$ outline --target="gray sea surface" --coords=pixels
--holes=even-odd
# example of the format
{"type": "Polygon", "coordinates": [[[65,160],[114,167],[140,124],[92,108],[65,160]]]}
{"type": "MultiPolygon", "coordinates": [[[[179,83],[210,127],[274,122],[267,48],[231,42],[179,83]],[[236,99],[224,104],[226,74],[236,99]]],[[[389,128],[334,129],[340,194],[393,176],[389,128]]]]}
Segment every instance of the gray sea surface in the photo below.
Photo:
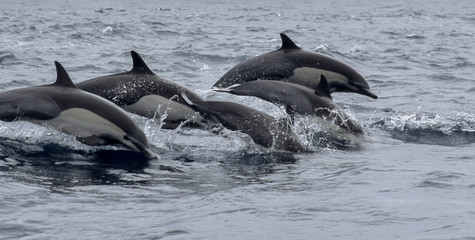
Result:
{"type": "Polygon", "coordinates": [[[475,239],[475,4],[471,1],[402,1],[351,0],[335,1],[208,1],[144,1],[2,0],[0,5],[0,91],[52,83],[57,78],[53,61],[61,62],[75,82],[130,70],[132,66],[130,50],[137,51],[156,74],[195,91],[206,99],[240,102],[275,116],[282,116],[283,109],[251,97],[240,97],[210,91],[211,86],[227,71],[240,62],[281,47],[279,33],[284,32],[305,50],[329,55],[350,65],[364,76],[379,99],[348,93],[333,93],[334,101],[363,126],[366,138],[332,138],[327,135],[329,129],[310,120],[301,120],[297,127],[301,141],[314,149],[313,153],[296,154],[274,151],[262,152],[243,134],[227,131],[222,136],[196,129],[163,130],[159,122],[129,114],[145,132],[158,159],[146,160],[128,150],[112,147],[94,147],[83,145],[70,136],[49,128],[25,122],[0,122],[0,239],[475,239]]]}

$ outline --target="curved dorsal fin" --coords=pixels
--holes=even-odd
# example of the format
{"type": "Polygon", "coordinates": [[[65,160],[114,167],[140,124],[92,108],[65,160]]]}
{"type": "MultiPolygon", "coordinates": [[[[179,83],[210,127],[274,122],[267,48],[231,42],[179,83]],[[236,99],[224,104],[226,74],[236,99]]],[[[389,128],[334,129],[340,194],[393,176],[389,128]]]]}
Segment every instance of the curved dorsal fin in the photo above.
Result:
{"type": "Polygon", "coordinates": [[[318,85],[315,90],[315,91],[320,93],[329,98],[332,99],[329,88],[327,79],[326,78],[322,73],[320,79],[320,80],[318,85]]]}
{"type": "Polygon", "coordinates": [[[145,63],[138,53],[134,51],[131,51],[131,53],[133,60],[133,67],[131,71],[131,72],[147,74],[154,74],[145,63]]]}
{"type": "Polygon", "coordinates": [[[59,62],[55,61],[56,68],[57,74],[57,79],[55,83],[51,85],[57,86],[75,88],[77,88],[75,84],[72,81],[68,74],[64,68],[59,62]]]}
{"type": "Polygon", "coordinates": [[[287,50],[290,49],[300,49],[288,36],[283,33],[280,34],[282,40],[282,44],[281,49],[287,50]]]}

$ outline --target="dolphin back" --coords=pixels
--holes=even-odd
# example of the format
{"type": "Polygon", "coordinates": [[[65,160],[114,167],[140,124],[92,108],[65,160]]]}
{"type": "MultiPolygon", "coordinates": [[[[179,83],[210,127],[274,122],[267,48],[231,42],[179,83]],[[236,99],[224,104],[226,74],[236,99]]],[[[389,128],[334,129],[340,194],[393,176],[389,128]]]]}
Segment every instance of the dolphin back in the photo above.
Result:
{"type": "Polygon", "coordinates": [[[190,99],[194,101],[202,101],[201,97],[188,89],[168,80],[162,78],[155,74],[146,64],[139,54],[134,51],[131,51],[131,55],[133,60],[133,67],[130,71],[94,78],[77,84],[78,88],[91,93],[98,95],[111,101],[120,106],[125,106],[133,104],[137,102],[142,98],[149,95],[156,95],[173,100],[182,104],[187,104],[181,97],[181,92],[185,92],[190,99]]]}
{"type": "Polygon", "coordinates": [[[0,120],[4,121],[29,120],[48,120],[57,117],[61,111],[59,106],[50,98],[42,94],[40,88],[38,89],[40,92],[33,93],[28,87],[27,89],[19,89],[0,93],[0,120]]]}
{"type": "Polygon", "coordinates": [[[295,67],[294,63],[287,61],[282,61],[283,52],[279,51],[275,51],[261,55],[238,64],[223,75],[212,87],[225,88],[233,85],[256,80],[278,80],[291,77],[295,67]]]}

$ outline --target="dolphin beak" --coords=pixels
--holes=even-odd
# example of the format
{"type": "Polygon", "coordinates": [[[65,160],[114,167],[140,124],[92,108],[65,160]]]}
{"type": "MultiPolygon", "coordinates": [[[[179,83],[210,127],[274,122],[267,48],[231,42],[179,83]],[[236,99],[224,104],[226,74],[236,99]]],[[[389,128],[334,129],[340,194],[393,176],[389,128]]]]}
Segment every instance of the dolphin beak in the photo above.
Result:
{"type": "Polygon", "coordinates": [[[366,96],[370,97],[377,100],[378,96],[370,91],[369,87],[359,84],[355,82],[351,82],[350,85],[356,89],[353,90],[357,90],[355,92],[359,93],[366,96]]]}
{"type": "Polygon", "coordinates": [[[131,137],[126,135],[124,138],[126,141],[130,142],[132,146],[129,146],[127,143],[126,145],[130,147],[136,151],[143,154],[144,155],[151,159],[156,159],[158,158],[154,153],[149,150],[148,146],[145,145],[141,142],[131,137]]]}
{"type": "Polygon", "coordinates": [[[158,159],[157,155],[156,155],[147,148],[141,148],[143,149],[139,149],[142,150],[139,152],[145,155],[145,156],[151,159],[158,159]]]}
{"type": "Polygon", "coordinates": [[[361,94],[365,95],[374,99],[376,99],[379,97],[373,93],[367,88],[359,88],[361,94]]]}

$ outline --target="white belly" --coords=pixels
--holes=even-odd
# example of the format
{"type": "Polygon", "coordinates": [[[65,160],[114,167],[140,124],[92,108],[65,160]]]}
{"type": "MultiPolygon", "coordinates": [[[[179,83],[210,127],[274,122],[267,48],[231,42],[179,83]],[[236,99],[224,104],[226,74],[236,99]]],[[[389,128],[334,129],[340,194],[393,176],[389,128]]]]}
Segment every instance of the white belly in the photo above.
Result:
{"type": "Polygon", "coordinates": [[[194,110],[187,106],[163,97],[158,95],[148,95],[143,97],[138,101],[134,104],[123,107],[126,111],[150,118],[155,118],[160,119],[164,115],[166,115],[165,121],[182,121],[186,119],[195,119],[195,121],[200,121],[200,117],[194,110]]]}
{"type": "Polygon", "coordinates": [[[55,118],[50,120],[44,121],[44,123],[52,126],[61,131],[75,136],[82,137],[87,137],[97,135],[103,135],[114,136],[118,138],[121,138],[127,134],[124,131],[113,123],[106,119],[88,110],[80,108],[72,108],[61,112],[59,116],[55,118]]]}

